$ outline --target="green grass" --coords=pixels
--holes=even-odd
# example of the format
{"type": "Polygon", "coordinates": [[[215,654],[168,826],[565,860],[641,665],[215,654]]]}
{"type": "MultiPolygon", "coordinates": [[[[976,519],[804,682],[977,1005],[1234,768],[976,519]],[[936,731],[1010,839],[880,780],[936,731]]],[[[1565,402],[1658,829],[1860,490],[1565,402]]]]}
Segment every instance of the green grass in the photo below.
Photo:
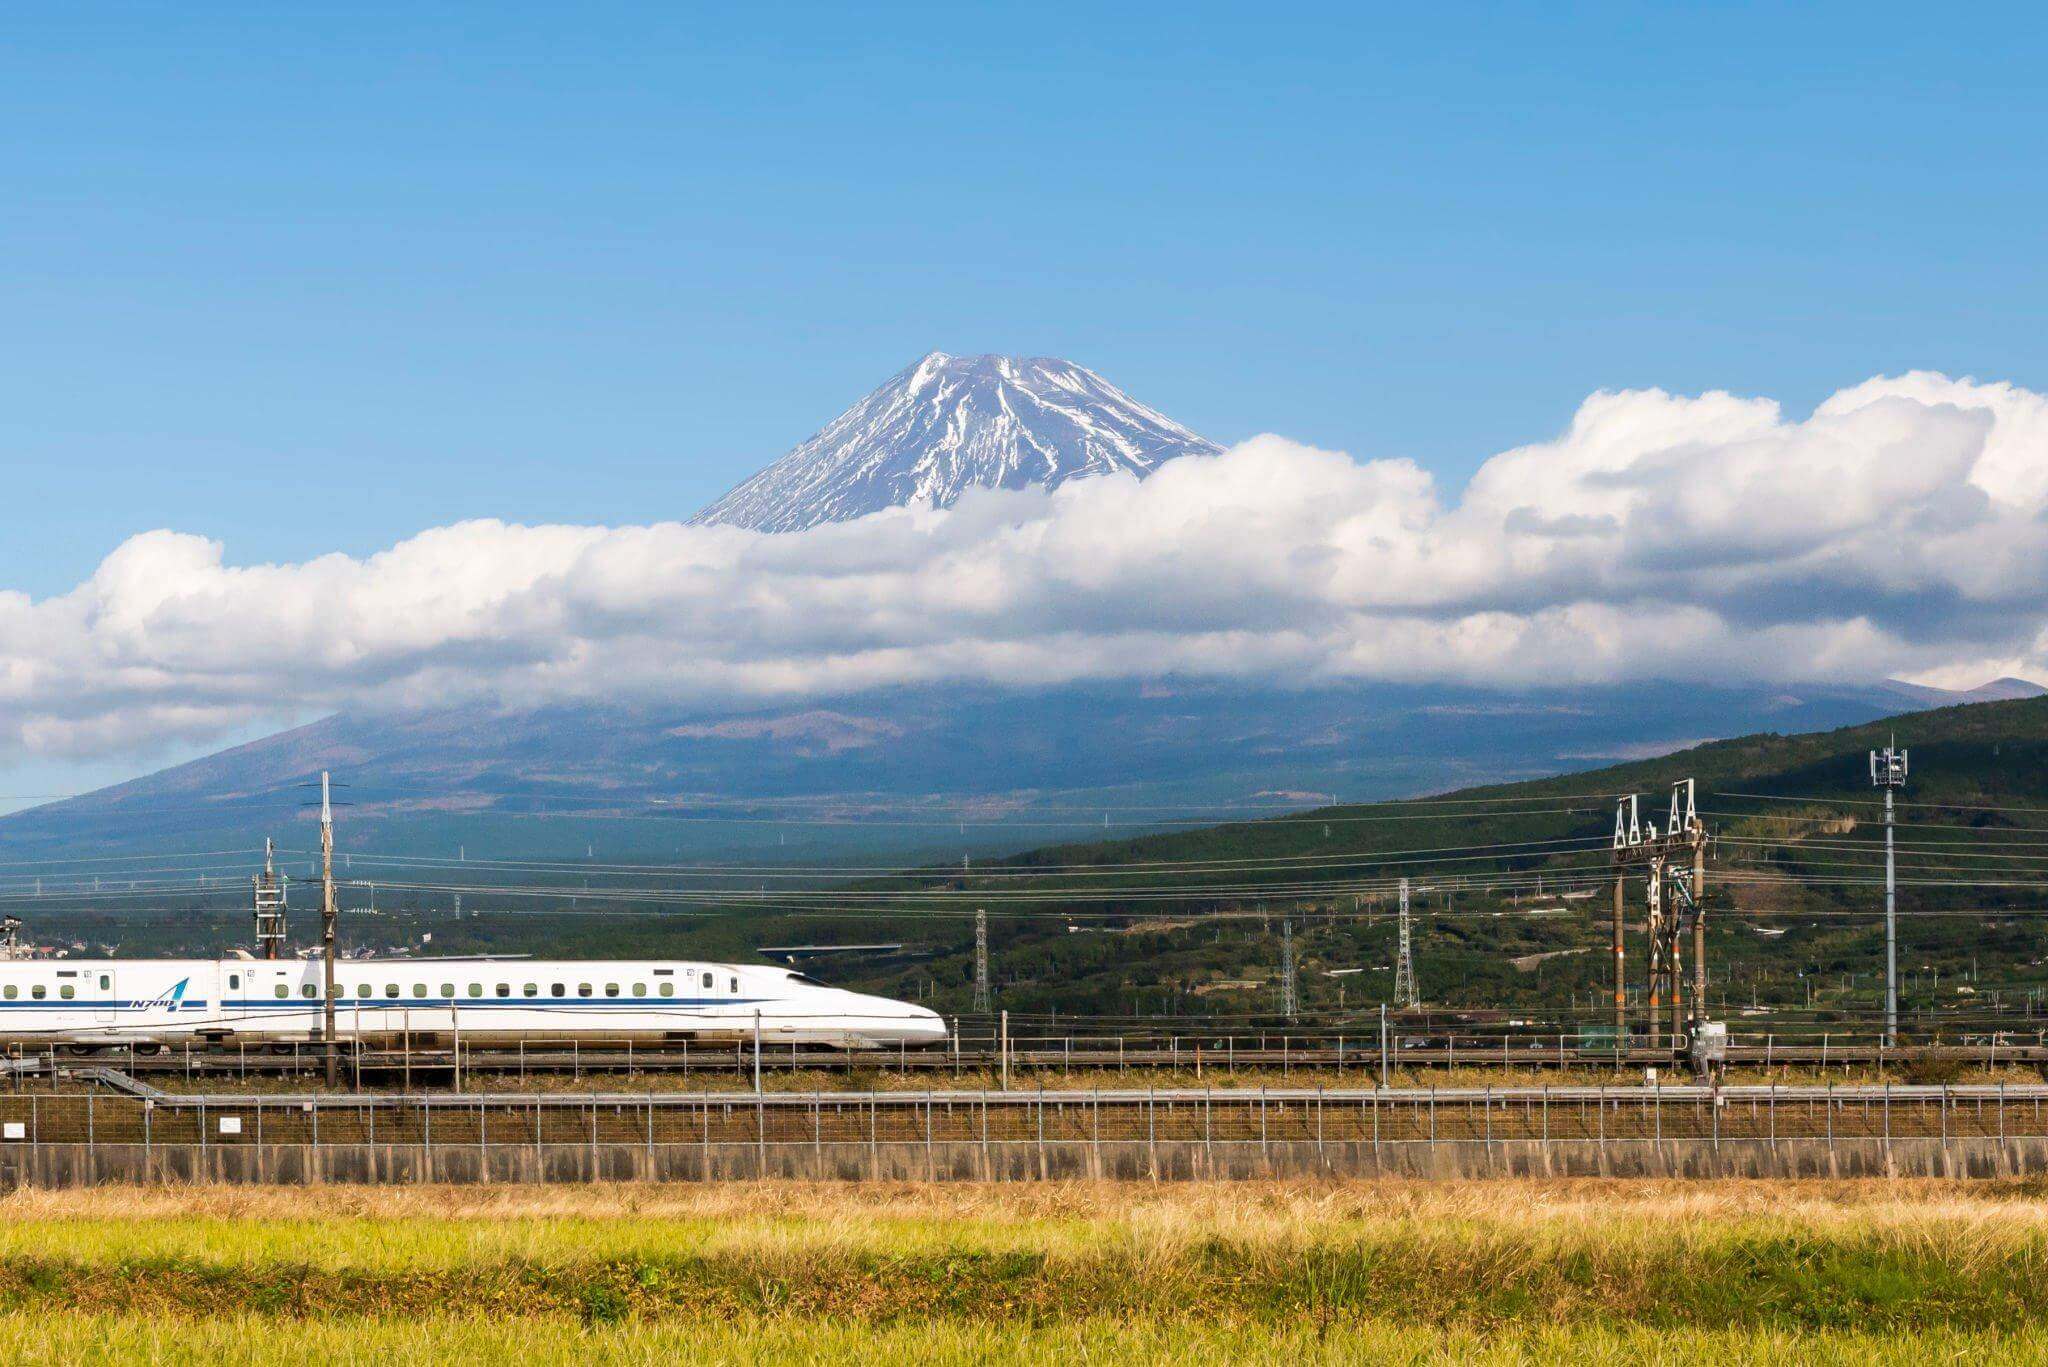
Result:
{"type": "Polygon", "coordinates": [[[0,1201],[0,1361],[397,1361],[495,1358],[523,1361],[993,1361],[1734,1361],[1773,1357],[1811,1361],[2040,1360],[2048,1350],[2048,1213],[2040,1184],[1507,1182],[977,1187],[745,1185],[718,1188],[154,1190],[17,1193],[0,1201]]]}

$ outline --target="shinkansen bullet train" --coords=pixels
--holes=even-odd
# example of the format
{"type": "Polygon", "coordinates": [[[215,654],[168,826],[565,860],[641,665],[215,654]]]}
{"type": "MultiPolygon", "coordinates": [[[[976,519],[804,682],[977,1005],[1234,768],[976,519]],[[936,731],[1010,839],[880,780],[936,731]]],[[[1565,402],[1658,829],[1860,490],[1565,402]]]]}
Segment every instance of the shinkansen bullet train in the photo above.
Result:
{"type": "MultiPolygon", "coordinates": [[[[838,989],[783,968],[690,962],[431,959],[342,961],[336,966],[335,1022],[338,1039],[371,1044],[504,1043],[528,1039],[597,1038],[654,1042],[752,1040],[859,1048],[931,1044],[947,1037],[938,1014],[915,1005],[838,989]]],[[[317,959],[49,960],[0,962],[0,1040],[71,1046],[80,1051],[109,1046],[155,1047],[189,1041],[286,1045],[322,1039],[324,964],[317,959]]]]}

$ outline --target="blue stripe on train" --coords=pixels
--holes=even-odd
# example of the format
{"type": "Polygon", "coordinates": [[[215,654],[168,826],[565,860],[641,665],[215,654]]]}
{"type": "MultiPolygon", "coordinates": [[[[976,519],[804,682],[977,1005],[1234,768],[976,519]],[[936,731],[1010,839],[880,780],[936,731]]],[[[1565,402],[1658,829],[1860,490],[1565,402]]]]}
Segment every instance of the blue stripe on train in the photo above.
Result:
{"type": "MultiPolygon", "coordinates": [[[[602,1007],[671,1009],[685,1007],[773,1005],[790,999],[714,998],[631,998],[609,999],[557,998],[404,998],[396,999],[348,999],[335,1001],[337,1011],[419,1009],[458,1006],[465,1010],[488,1008],[553,1009],[602,1007]]],[[[0,1016],[11,1010],[99,1010],[166,1009],[162,1001],[122,1001],[87,999],[0,1000],[0,1016]]],[[[219,1005],[222,1010],[318,1010],[323,1005],[319,999],[273,999],[227,1000],[219,1005]]],[[[189,1011],[208,1008],[208,1002],[185,1000],[174,1009],[189,1011]]]]}

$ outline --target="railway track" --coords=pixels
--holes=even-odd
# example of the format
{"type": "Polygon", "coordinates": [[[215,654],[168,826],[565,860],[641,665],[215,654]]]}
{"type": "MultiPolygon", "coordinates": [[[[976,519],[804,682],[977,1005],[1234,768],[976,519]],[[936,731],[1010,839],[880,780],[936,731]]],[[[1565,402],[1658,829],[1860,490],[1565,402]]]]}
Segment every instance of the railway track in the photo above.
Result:
{"type": "MultiPolygon", "coordinates": [[[[537,1041],[515,1047],[464,1047],[458,1061],[467,1073],[519,1076],[666,1075],[679,1079],[799,1072],[850,1074],[879,1072],[931,1079],[977,1075],[1154,1072],[1188,1076],[1306,1072],[1368,1076],[1395,1069],[1408,1073],[1491,1068],[1507,1071],[1682,1069],[1686,1061],[1669,1047],[1577,1045],[1568,1038],[1431,1039],[1390,1048],[1341,1037],[1223,1036],[1137,1040],[1094,1037],[912,1049],[849,1051],[765,1043],[651,1045],[622,1041],[537,1041]]],[[[1730,1068],[1879,1066],[1908,1060],[1980,1067],[2048,1065],[2048,1042],[2032,1032],[1988,1036],[1969,1042],[1909,1042],[1893,1048],[1871,1039],[1805,1038],[1731,1044],[1726,1054],[1730,1068]]],[[[297,1076],[318,1071],[325,1057],[315,1045],[275,1047],[218,1045],[145,1052],[114,1048],[83,1054],[54,1051],[59,1064],[111,1064],[139,1077],[297,1076]]],[[[351,1071],[360,1079],[387,1085],[455,1070],[457,1052],[441,1047],[347,1051],[351,1071]]]]}

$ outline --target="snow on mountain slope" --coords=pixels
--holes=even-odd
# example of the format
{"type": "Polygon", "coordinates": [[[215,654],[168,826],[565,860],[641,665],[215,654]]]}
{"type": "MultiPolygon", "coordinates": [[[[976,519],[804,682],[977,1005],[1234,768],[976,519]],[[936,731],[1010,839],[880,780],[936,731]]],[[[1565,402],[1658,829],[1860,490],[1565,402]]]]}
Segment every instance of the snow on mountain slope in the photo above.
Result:
{"type": "Polygon", "coordinates": [[[1082,367],[1054,358],[956,357],[934,351],[870,394],[815,435],[699,513],[692,521],[735,525],[763,531],[790,531],[917,503],[948,507],[971,487],[1056,486],[1066,480],[1127,470],[1142,477],[1177,455],[1215,453],[1223,449],[1149,408],[1082,367]]]}

